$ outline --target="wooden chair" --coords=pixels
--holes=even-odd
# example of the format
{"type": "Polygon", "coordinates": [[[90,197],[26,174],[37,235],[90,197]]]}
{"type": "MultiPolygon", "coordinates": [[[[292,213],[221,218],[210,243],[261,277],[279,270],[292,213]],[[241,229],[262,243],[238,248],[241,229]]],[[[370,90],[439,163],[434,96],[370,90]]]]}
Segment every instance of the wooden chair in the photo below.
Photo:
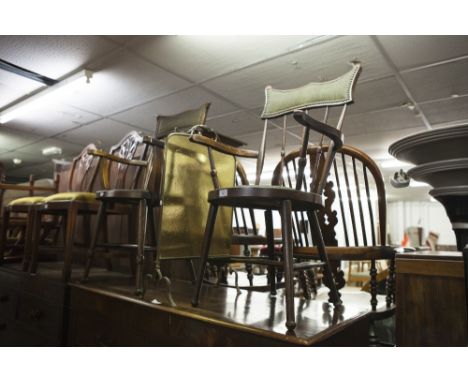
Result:
{"type": "MultiPolygon", "coordinates": [[[[332,163],[331,170],[326,180],[324,191],[325,207],[318,214],[328,255],[333,267],[337,284],[342,287],[345,283],[340,267],[341,261],[368,261],[370,265],[368,275],[370,280],[371,306],[373,311],[377,311],[377,260],[389,260],[389,275],[387,279],[387,289],[386,304],[389,309],[394,302],[395,252],[393,248],[386,245],[386,197],[384,181],[378,166],[368,155],[356,148],[345,145],[338,150],[332,163]]],[[[307,226],[307,215],[300,213],[294,213],[293,220],[294,253],[297,258],[309,260],[314,259],[319,260],[319,253],[313,245],[314,239],[303,227],[307,226]]],[[[285,156],[283,165],[279,163],[274,170],[272,184],[286,184],[293,188],[298,184],[298,170],[301,157],[300,150],[296,150],[285,156]]],[[[324,154],[328,152],[329,146],[309,147],[307,151],[308,162],[301,183],[304,192],[310,192],[310,184],[314,183],[314,167],[324,167],[324,154]]]]}
{"type": "MultiPolygon", "coordinates": [[[[96,199],[99,204],[95,228],[92,235],[84,274],[83,281],[88,280],[91,267],[94,259],[96,248],[101,247],[136,251],[136,294],[142,296],[144,292],[144,274],[145,252],[156,252],[156,228],[154,215],[155,211],[161,204],[162,171],[164,162],[164,142],[133,132],[125,137],[120,143],[112,147],[109,154],[99,151],[91,152],[94,156],[103,158],[105,165],[102,172],[104,189],[96,192],[96,199]],[[110,243],[107,239],[107,219],[109,215],[129,215],[129,230],[132,223],[131,217],[136,206],[138,210],[137,231],[137,238],[136,243],[129,237],[130,244],[126,243],[110,243]],[[146,239],[147,227],[150,238],[150,246],[146,246],[146,239]],[[100,232],[105,233],[103,242],[98,242],[100,232]]],[[[154,255],[156,277],[161,278],[159,263],[154,255]]],[[[134,257],[130,255],[131,265],[134,257]]]]}
{"type": "MultiPolygon", "coordinates": [[[[2,220],[0,242],[0,263],[3,263],[6,250],[23,250],[23,264],[23,270],[27,270],[28,266],[28,258],[24,253],[28,253],[31,249],[32,221],[33,216],[32,209],[35,204],[43,201],[46,196],[57,192],[59,184],[59,176],[57,173],[54,180],[45,180],[45,185],[35,179],[34,175],[30,175],[28,184],[9,184],[4,182],[4,178],[0,184],[0,200],[3,207],[2,212],[2,220]],[[5,191],[16,192],[29,195],[20,197],[8,201],[7,205],[3,206],[5,191]]],[[[56,227],[56,220],[47,222],[44,228],[48,230],[56,227]]],[[[46,238],[48,231],[44,231],[42,236],[46,238]]],[[[13,256],[9,256],[9,260],[18,260],[13,256]]]]}
{"type": "MultiPolygon", "coordinates": [[[[322,192],[336,151],[342,146],[341,128],[347,104],[352,101],[352,88],[360,69],[360,64],[354,64],[349,72],[334,80],[322,83],[311,83],[300,88],[289,90],[276,90],[270,87],[266,87],[266,101],[262,116],[265,121],[263,136],[259,152],[234,148],[202,135],[192,134],[192,140],[213,149],[239,157],[257,158],[256,182],[254,186],[241,186],[230,188],[219,188],[209,193],[208,198],[210,205],[196,287],[193,296],[192,305],[197,307],[209,253],[211,239],[219,206],[241,207],[265,210],[265,219],[267,226],[267,234],[270,259],[262,261],[272,267],[284,267],[286,306],[286,327],[292,331],[296,325],[294,303],[293,271],[310,267],[308,263],[293,263],[292,212],[306,211],[312,231],[317,239],[318,252],[324,268],[324,276],[327,280],[330,290],[330,298],[336,306],[341,303],[331,271],[316,212],[323,207],[322,192]],[[285,155],[287,119],[288,114],[293,114],[296,121],[303,125],[303,135],[301,147],[301,159],[299,163],[298,176],[299,181],[294,189],[280,186],[259,186],[264,160],[269,119],[284,117],[281,157],[283,165],[285,155]],[[331,140],[330,147],[325,157],[324,167],[318,168],[312,187],[312,192],[302,192],[302,182],[306,159],[306,154],[311,130],[319,133],[331,140]],[[325,107],[327,111],[329,106],[342,106],[342,111],[336,128],[311,118],[305,111],[312,108],[325,107]],[[273,209],[279,211],[282,223],[283,261],[275,261],[272,213],[273,209]]],[[[274,277],[270,277],[270,282],[274,291],[274,277]]],[[[216,185],[216,171],[213,175],[216,185]]],[[[249,258],[253,261],[260,260],[249,258]]]]}
{"type": "Polygon", "coordinates": [[[95,214],[97,209],[93,189],[95,185],[98,171],[100,166],[100,158],[90,155],[89,151],[98,150],[94,144],[88,144],[81,152],[78,156],[74,158],[71,166],[67,192],[62,192],[51,195],[35,203],[31,208],[32,222],[32,229],[31,250],[25,252],[25,258],[24,269],[27,269],[30,263],[30,272],[35,274],[37,270],[40,250],[59,250],[56,246],[45,248],[40,248],[40,233],[46,216],[53,216],[60,217],[64,248],[64,263],[62,273],[62,281],[67,282],[70,277],[75,237],[76,225],[78,216],[83,216],[83,224],[85,241],[89,240],[90,215],[95,214]]]}

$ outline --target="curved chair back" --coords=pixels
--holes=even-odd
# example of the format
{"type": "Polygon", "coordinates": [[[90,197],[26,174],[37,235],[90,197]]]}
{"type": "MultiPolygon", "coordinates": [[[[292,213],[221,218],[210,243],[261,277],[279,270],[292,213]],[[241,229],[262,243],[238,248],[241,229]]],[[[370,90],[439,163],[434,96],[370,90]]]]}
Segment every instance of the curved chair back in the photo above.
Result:
{"type": "Polygon", "coordinates": [[[196,125],[205,125],[208,111],[211,104],[209,103],[205,103],[196,109],[188,110],[182,112],[174,115],[157,115],[155,138],[160,139],[167,137],[171,132],[186,132],[196,125]]]}
{"type": "MultiPolygon", "coordinates": [[[[144,177],[144,168],[114,161],[106,161],[106,168],[104,172],[107,176],[107,181],[104,182],[106,188],[113,189],[135,189],[143,186],[145,180],[144,177]]],[[[129,160],[145,160],[149,152],[148,145],[144,143],[144,137],[142,133],[136,131],[132,131],[125,135],[120,142],[110,148],[110,154],[122,158],[129,160]]]]}
{"type": "MultiPolygon", "coordinates": [[[[367,154],[356,148],[344,145],[337,151],[324,187],[325,207],[319,214],[325,243],[331,246],[369,246],[386,245],[386,197],[383,177],[377,165],[367,154]]],[[[308,159],[303,172],[301,181],[299,181],[299,162],[301,158],[300,148],[284,156],[284,164],[279,163],[275,169],[273,175],[272,184],[295,188],[299,183],[303,191],[311,191],[310,187],[314,182],[314,169],[325,167],[325,157],[319,155],[321,151],[325,153],[329,150],[329,146],[309,147],[306,152],[308,159]]],[[[293,230],[295,246],[302,247],[311,245],[311,238],[308,234],[306,227],[308,227],[306,214],[295,213],[293,217],[293,230]]]]}
{"type": "Polygon", "coordinates": [[[93,190],[99,168],[100,158],[89,154],[88,151],[93,151],[98,149],[94,144],[88,144],[81,152],[78,156],[73,159],[71,166],[68,185],[69,191],[78,191],[89,192],[93,190]]]}

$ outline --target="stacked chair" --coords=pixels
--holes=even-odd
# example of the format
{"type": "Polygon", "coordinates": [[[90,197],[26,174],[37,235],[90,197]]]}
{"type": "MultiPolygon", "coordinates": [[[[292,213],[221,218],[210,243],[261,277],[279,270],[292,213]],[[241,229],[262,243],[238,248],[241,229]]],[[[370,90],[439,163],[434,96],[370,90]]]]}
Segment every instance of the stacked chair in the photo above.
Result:
{"type": "MultiPolygon", "coordinates": [[[[57,233],[60,226],[60,220],[55,218],[42,221],[37,221],[40,209],[52,201],[57,200],[65,201],[67,199],[77,201],[86,199],[95,180],[98,168],[98,162],[93,160],[87,153],[88,148],[95,148],[95,145],[88,145],[73,161],[68,184],[69,192],[63,193],[57,193],[59,181],[56,178],[55,187],[51,188],[47,188],[47,191],[54,191],[50,196],[31,196],[16,199],[12,201],[4,208],[3,217],[1,245],[0,250],[3,256],[7,242],[7,231],[17,223],[14,217],[12,220],[12,214],[26,214],[25,225],[25,240],[24,253],[22,267],[24,271],[29,271],[34,252],[34,260],[36,261],[38,254],[38,246],[42,243],[44,238],[50,230],[51,225],[55,228],[57,233]]],[[[46,191],[45,188],[30,185],[30,192],[35,191],[46,191]]],[[[58,240],[54,239],[52,243],[56,244],[58,240]]],[[[71,250],[65,253],[71,256],[71,250]]]]}
{"type": "Polygon", "coordinates": [[[87,282],[97,248],[120,250],[130,250],[130,261],[133,271],[136,257],[136,294],[141,296],[144,290],[145,254],[156,251],[156,227],[154,219],[154,209],[160,206],[161,201],[160,194],[161,170],[164,159],[163,154],[164,144],[160,141],[133,131],[128,134],[116,145],[112,147],[109,153],[98,150],[90,151],[90,154],[104,161],[102,176],[103,189],[94,193],[95,203],[98,207],[96,221],[91,238],[83,279],[87,282]],[[108,216],[112,215],[127,216],[129,223],[128,231],[131,232],[132,218],[136,207],[138,211],[137,230],[136,241],[130,233],[127,243],[110,243],[108,239],[107,224],[108,216]],[[146,233],[148,229],[150,239],[150,245],[146,246],[146,233]],[[101,233],[103,233],[103,242],[97,242],[101,233]]]}
{"type": "MultiPolygon", "coordinates": [[[[216,220],[217,213],[220,206],[251,208],[265,210],[266,232],[270,259],[243,258],[249,262],[260,262],[274,269],[279,267],[284,269],[286,304],[286,327],[292,331],[296,325],[294,303],[294,291],[293,274],[295,270],[306,269],[317,264],[294,261],[294,245],[292,227],[292,213],[303,211],[307,214],[313,236],[317,239],[315,244],[323,267],[325,280],[330,289],[330,300],[336,306],[340,305],[341,301],[333,278],[317,215],[324,205],[322,195],[335,154],[343,144],[341,131],[346,105],[352,101],[352,89],[360,69],[360,65],[355,63],[350,71],[338,78],[331,81],[320,83],[311,83],[300,88],[289,90],[276,90],[270,87],[266,87],[266,99],[262,117],[265,121],[263,136],[259,152],[234,148],[202,135],[193,134],[191,139],[195,142],[205,145],[215,150],[238,157],[257,158],[256,183],[252,186],[240,186],[229,188],[218,188],[208,194],[210,208],[202,247],[201,260],[192,305],[197,307],[210,249],[210,244],[216,220]],[[290,113],[303,127],[303,135],[301,144],[297,183],[295,188],[279,186],[259,186],[264,161],[269,119],[284,117],[281,155],[281,165],[284,170],[284,164],[286,140],[287,118],[290,113]],[[324,154],[324,165],[320,167],[313,167],[316,172],[308,193],[301,190],[306,161],[307,150],[311,131],[319,132],[322,136],[321,144],[325,138],[330,139],[329,149],[324,154]],[[328,116],[328,108],[334,106],[343,106],[336,128],[314,119],[307,114],[307,110],[314,108],[325,107],[328,116]],[[282,261],[275,261],[272,210],[278,211],[281,217],[283,254],[282,261]]],[[[226,255],[226,261],[241,261],[240,257],[231,258],[226,255]]],[[[270,277],[271,286],[274,291],[274,277],[270,277]]]]}

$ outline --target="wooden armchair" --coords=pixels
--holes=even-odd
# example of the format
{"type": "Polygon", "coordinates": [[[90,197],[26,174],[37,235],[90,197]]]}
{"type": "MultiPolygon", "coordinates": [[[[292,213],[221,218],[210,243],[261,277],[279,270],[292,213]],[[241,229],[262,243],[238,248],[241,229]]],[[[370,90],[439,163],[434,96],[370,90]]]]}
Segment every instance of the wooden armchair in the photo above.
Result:
{"type": "MultiPolygon", "coordinates": [[[[395,275],[394,268],[395,250],[386,244],[386,198],[384,182],[378,166],[368,155],[356,148],[345,145],[338,150],[325,184],[324,194],[326,207],[318,213],[320,223],[329,258],[332,265],[338,286],[343,287],[345,283],[344,275],[340,268],[341,261],[358,262],[365,261],[370,264],[366,281],[370,280],[371,307],[373,311],[377,311],[377,261],[384,260],[389,261],[387,284],[386,306],[390,309],[394,301],[394,285],[395,275]]],[[[303,214],[295,214],[293,218],[294,251],[295,257],[306,260],[319,259],[317,250],[312,244],[314,240],[304,228],[307,224],[307,217],[303,214]]],[[[300,151],[296,150],[285,156],[283,165],[278,164],[273,174],[273,184],[281,184],[285,182],[293,186],[298,182],[298,162],[300,158],[300,151]]],[[[303,174],[302,189],[308,193],[313,182],[314,166],[324,166],[324,154],[330,149],[326,145],[321,147],[309,147],[307,151],[308,163],[303,174]]]]}
{"type": "MultiPolygon", "coordinates": [[[[317,213],[323,206],[322,192],[336,152],[342,145],[341,128],[347,104],[352,101],[352,88],[360,69],[360,64],[353,64],[352,70],[335,80],[323,83],[311,83],[301,88],[289,90],[275,90],[270,87],[266,87],[266,101],[262,116],[265,121],[263,137],[259,152],[234,148],[202,135],[192,134],[192,141],[208,146],[211,150],[215,150],[238,157],[257,158],[256,183],[252,186],[240,186],[229,188],[220,188],[216,179],[217,173],[213,168],[213,181],[216,189],[208,194],[210,208],[202,247],[201,262],[192,301],[192,306],[197,306],[210,250],[211,239],[215,225],[217,213],[220,206],[249,208],[265,210],[265,219],[267,227],[267,239],[270,259],[243,258],[244,261],[264,263],[270,267],[270,283],[274,295],[275,289],[274,269],[284,268],[286,307],[286,326],[290,331],[296,327],[294,300],[293,271],[309,268],[315,264],[294,262],[292,223],[292,213],[305,211],[314,236],[317,240],[318,251],[333,304],[337,306],[341,303],[331,271],[318,220],[317,213]],[[303,126],[303,134],[298,174],[299,181],[294,189],[281,186],[259,186],[264,161],[269,119],[284,117],[281,155],[283,164],[285,155],[287,120],[287,114],[293,114],[295,120],[303,126]],[[325,157],[324,166],[316,169],[312,192],[301,191],[310,131],[316,131],[331,142],[325,157]],[[312,108],[325,107],[328,112],[328,106],[342,106],[342,112],[336,128],[311,118],[305,111],[312,108]],[[282,223],[282,232],[283,252],[282,261],[277,261],[275,257],[272,214],[273,210],[279,211],[282,223]]],[[[232,261],[239,261],[240,256],[236,256],[232,261]]]]}
{"type": "Polygon", "coordinates": [[[102,158],[104,162],[102,174],[104,189],[96,191],[96,200],[99,206],[95,227],[91,238],[83,280],[87,282],[97,248],[116,249],[124,249],[136,252],[136,256],[130,254],[130,262],[132,269],[132,273],[136,273],[136,294],[142,296],[144,292],[144,273],[145,253],[150,252],[154,253],[152,269],[158,278],[162,277],[156,252],[156,235],[155,210],[161,206],[162,171],[164,164],[164,143],[151,137],[145,136],[135,132],[131,132],[120,142],[112,147],[109,154],[102,151],[94,151],[89,153],[94,156],[102,158]],[[112,243],[107,240],[107,219],[109,215],[127,215],[129,219],[129,233],[133,223],[131,219],[136,207],[138,211],[137,230],[136,241],[130,233],[127,243],[112,243]],[[151,245],[146,245],[146,234],[148,230],[151,245]],[[104,233],[104,240],[98,243],[98,240],[100,233],[104,233]],[[136,258],[136,271],[134,264],[136,258]]]}

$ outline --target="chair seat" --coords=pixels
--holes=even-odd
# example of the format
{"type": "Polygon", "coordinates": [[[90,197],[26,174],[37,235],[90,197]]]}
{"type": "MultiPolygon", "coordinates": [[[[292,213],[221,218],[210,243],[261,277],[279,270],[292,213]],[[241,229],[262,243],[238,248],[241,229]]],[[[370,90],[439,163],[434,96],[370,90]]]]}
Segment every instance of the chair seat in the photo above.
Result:
{"type": "Polygon", "coordinates": [[[110,190],[101,190],[96,192],[96,198],[99,200],[107,199],[115,201],[130,202],[137,202],[141,200],[149,200],[153,201],[157,199],[155,194],[145,190],[137,189],[132,190],[126,189],[114,189],[110,190]]]}
{"type": "Polygon", "coordinates": [[[44,201],[45,197],[43,196],[33,196],[29,197],[24,197],[16,199],[12,201],[8,204],[8,206],[25,205],[30,205],[40,203],[44,201]]]}
{"type": "Polygon", "coordinates": [[[292,203],[292,209],[301,211],[310,210],[315,210],[323,207],[323,199],[321,195],[309,192],[300,191],[284,187],[274,186],[238,186],[240,187],[223,188],[209,192],[208,197],[209,202],[215,204],[225,206],[250,208],[259,209],[279,209],[283,200],[290,200],[292,203]]]}
{"type": "Polygon", "coordinates": [[[91,202],[95,200],[96,198],[95,194],[90,192],[62,192],[64,193],[59,193],[51,195],[45,198],[44,198],[43,202],[46,203],[58,201],[80,201],[91,202]]]}

